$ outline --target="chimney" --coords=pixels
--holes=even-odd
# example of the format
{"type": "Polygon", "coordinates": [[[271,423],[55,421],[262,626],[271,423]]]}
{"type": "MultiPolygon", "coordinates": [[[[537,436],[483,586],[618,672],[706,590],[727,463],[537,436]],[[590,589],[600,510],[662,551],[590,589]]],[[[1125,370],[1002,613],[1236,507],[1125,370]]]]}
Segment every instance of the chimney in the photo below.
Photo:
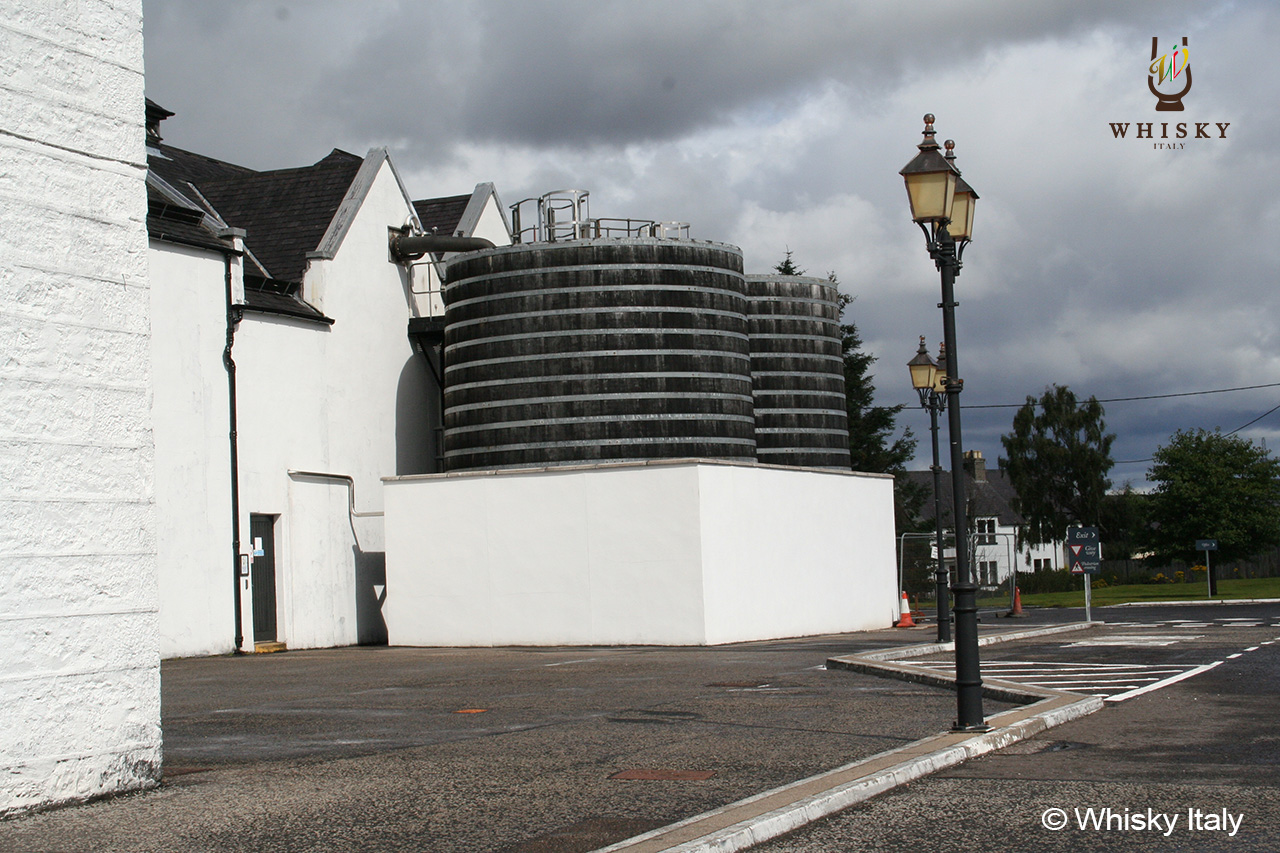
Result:
{"type": "Polygon", "coordinates": [[[963,466],[966,472],[978,483],[985,483],[987,480],[985,466],[985,461],[982,452],[978,450],[964,451],[964,459],[963,466]]]}
{"type": "Polygon", "coordinates": [[[160,132],[160,123],[167,118],[173,116],[173,112],[162,107],[147,97],[145,103],[145,110],[146,138],[148,143],[159,143],[162,139],[160,132]]]}

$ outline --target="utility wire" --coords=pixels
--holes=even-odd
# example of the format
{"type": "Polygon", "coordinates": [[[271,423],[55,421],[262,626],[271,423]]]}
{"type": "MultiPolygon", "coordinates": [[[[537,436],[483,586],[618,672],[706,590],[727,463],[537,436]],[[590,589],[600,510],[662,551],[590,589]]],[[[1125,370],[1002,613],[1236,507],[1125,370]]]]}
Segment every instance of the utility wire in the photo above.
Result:
{"type": "MultiPolygon", "coordinates": [[[[1112,398],[1096,400],[1101,403],[1126,402],[1187,397],[1238,391],[1280,387],[1280,383],[1265,384],[1179,393],[1112,398]]],[[[1015,404],[993,404],[963,405],[962,409],[1020,408],[1027,403],[1015,404]]]]}
{"type": "MultiPolygon", "coordinates": [[[[1277,405],[1245,424],[1229,432],[1225,433],[1226,436],[1234,435],[1240,432],[1280,409],[1280,405],[1277,405]]],[[[1145,463],[1154,461],[1154,457],[1145,459],[1117,461],[1113,463],[1117,465],[1122,464],[1132,464],[1145,463]]]]}
{"type": "MultiPolygon", "coordinates": [[[[1188,397],[1230,392],[1280,387],[1280,383],[1268,383],[1256,385],[1188,392],[1154,395],[1146,395],[1096,400],[1101,403],[1125,402],[1188,397]]],[[[1280,409],[1279,404],[1245,424],[1225,434],[1231,437],[1280,409]]],[[[962,409],[1022,408],[1026,403],[1018,404],[986,404],[962,406],[962,409]]],[[[1132,460],[1117,460],[1112,464],[1140,464],[1154,461],[1154,457],[1132,460]]]]}

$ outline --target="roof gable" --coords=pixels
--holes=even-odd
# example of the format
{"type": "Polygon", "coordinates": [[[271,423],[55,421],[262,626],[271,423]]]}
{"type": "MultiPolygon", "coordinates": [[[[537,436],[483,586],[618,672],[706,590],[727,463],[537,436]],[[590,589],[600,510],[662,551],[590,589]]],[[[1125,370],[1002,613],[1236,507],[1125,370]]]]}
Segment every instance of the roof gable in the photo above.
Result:
{"type": "Polygon", "coordinates": [[[424,233],[445,236],[456,236],[461,220],[471,198],[471,194],[460,195],[414,201],[413,204],[422,226],[424,233]]]}
{"type": "Polygon", "coordinates": [[[335,149],[332,153],[312,166],[231,176],[197,182],[199,190],[227,223],[247,230],[246,244],[274,279],[300,283],[306,270],[308,253],[318,247],[363,162],[363,158],[335,149]]]}
{"type": "MultiPolygon", "coordinates": [[[[1026,520],[1014,508],[1016,495],[1003,469],[986,471],[986,482],[977,482],[968,472],[964,473],[966,493],[970,504],[969,516],[973,518],[995,517],[1002,526],[1021,526],[1026,520]]],[[[922,505],[920,515],[923,520],[932,520],[934,516],[934,503],[932,499],[933,477],[931,471],[909,471],[904,473],[909,481],[924,488],[928,496],[922,505]]],[[[945,526],[952,523],[953,492],[951,475],[945,471],[940,480],[940,497],[942,521],[945,526]]]]}

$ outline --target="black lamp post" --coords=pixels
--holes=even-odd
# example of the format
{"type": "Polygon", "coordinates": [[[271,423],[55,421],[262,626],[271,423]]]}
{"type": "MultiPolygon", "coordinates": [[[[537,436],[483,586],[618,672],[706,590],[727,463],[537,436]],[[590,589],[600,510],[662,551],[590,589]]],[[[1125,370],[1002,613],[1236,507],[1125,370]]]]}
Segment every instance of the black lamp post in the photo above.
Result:
{"type": "MultiPolygon", "coordinates": [[[[951,158],[942,156],[935,138],[934,115],[925,115],[924,140],[918,145],[919,153],[902,170],[913,218],[925,235],[927,250],[941,274],[947,404],[953,497],[952,511],[955,537],[957,581],[951,589],[955,597],[955,653],[958,715],[955,731],[988,731],[984,721],[977,630],[977,583],[970,570],[961,424],[959,397],[963,387],[958,368],[955,322],[954,280],[960,270],[963,251],[971,237],[976,194],[962,179],[951,158]]],[[[945,147],[950,156],[955,144],[948,139],[945,147]]]]}
{"type": "Polygon", "coordinates": [[[944,544],[941,505],[941,468],[939,461],[938,416],[946,409],[945,386],[945,372],[928,354],[925,343],[925,337],[921,335],[918,353],[908,363],[913,388],[917,391],[921,404],[930,414],[930,426],[932,441],[932,464],[937,562],[935,572],[937,612],[937,642],[951,642],[949,585],[944,556],[944,544]]]}

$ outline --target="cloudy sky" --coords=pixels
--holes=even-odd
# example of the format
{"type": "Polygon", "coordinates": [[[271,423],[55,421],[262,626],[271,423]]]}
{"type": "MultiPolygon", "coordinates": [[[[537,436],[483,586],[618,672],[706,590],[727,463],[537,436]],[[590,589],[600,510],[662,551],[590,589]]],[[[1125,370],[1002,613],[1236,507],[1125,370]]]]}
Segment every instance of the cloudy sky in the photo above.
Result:
{"type": "MultiPolygon", "coordinates": [[[[283,168],[315,162],[335,147],[358,153],[386,145],[415,198],[457,194],[492,180],[506,204],[566,186],[589,189],[593,215],[690,221],[693,236],[742,246],[749,272],[766,272],[790,250],[809,274],[836,272],[876,366],[877,401],[910,404],[900,420],[922,438],[917,466],[927,466],[927,418],[910,390],[905,367],[923,333],[934,353],[941,336],[938,277],[909,214],[899,170],[915,154],[925,112],[936,113],[939,139],[956,139],[957,164],[981,196],[974,233],[957,286],[960,368],[965,381],[965,444],[996,460],[1015,411],[1010,407],[1056,383],[1106,401],[1108,428],[1116,434],[1114,482],[1144,485],[1151,453],[1179,428],[1239,429],[1280,404],[1280,151],[1280,79],[1267,58],[1280,37],[1280,7],[1271,0],[974,0],[970,3],[609,1],[479,2],[144,0],[147,95],[178,114],[165,123],[166,142],[256,168],[283,168]],[[1186,36],[1193,78],[1181,112],[1157,112],[1147,80],[1153,36],[1164,55],[1186,36]],[[1261,386],[1267,387],[1137,401],[1117,399],[1261,386]],[[1116,139],[1111,124],[1128,122],[1126,138],[1116,139]],[[1133,138],[1150,121],[1155,139],[1133,138]]],[[[1280,410],[1240,432],[1273,448],[1280,442],[1280,410]]]]}

